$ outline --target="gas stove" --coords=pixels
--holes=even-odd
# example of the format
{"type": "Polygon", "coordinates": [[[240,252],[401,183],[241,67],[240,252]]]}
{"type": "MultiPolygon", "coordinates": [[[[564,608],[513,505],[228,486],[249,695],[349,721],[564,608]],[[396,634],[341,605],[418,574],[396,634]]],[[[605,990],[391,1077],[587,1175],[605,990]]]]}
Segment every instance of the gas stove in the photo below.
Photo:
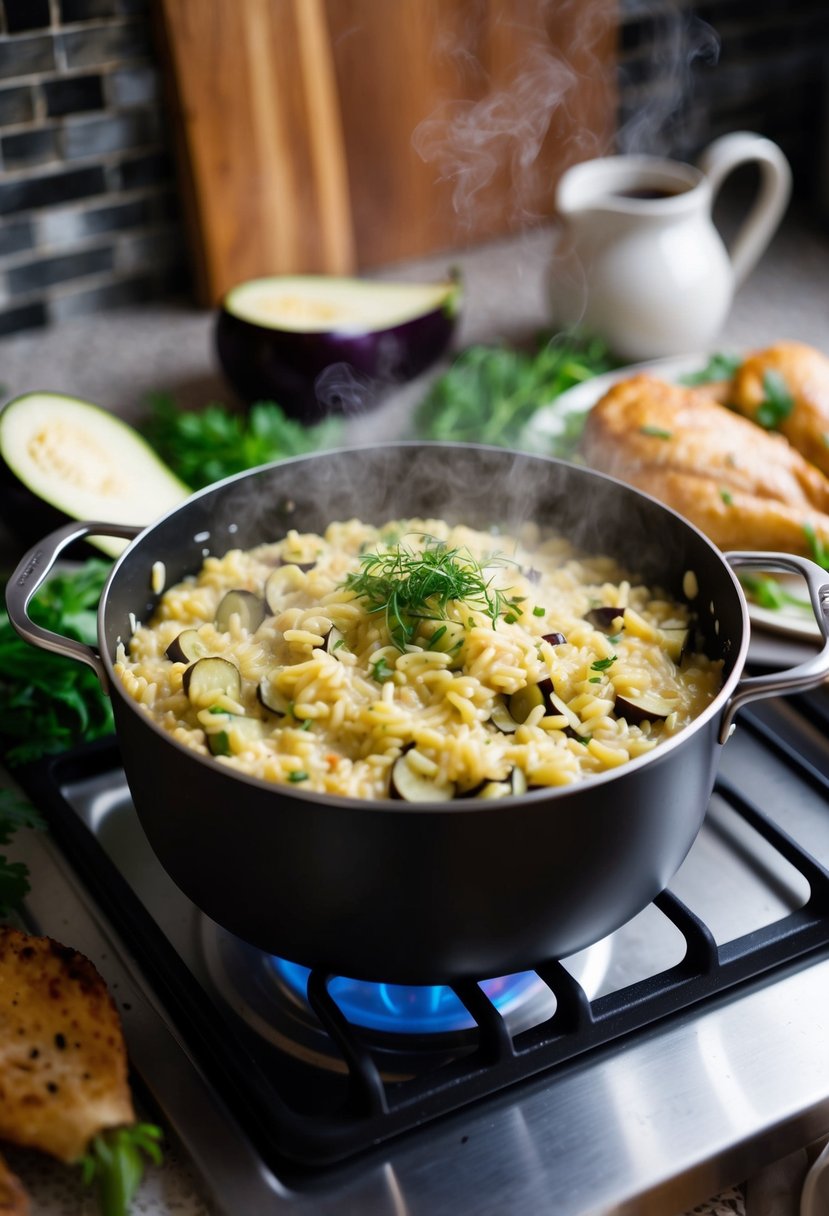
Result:
{"type": "MultiPolygon", "coordinates": [[[[17,773],[20,783],[48,820],[50,832],[27,834],[21,854],[32,870],[32,894],[25,911],[31,928],[71,942],[96,962],[118,998],[134,1068],[149,1100],[187,1148],[221,1211],[229,1213],[400,1216],[516,1214],[678,1213],[829,1131],[829,871],[829,693],[823,689],[802,698],[767,702],[743,713],[722,755],[720,774],[703,829],[669,890],[627,925],[597,945],[563,962],[540,960],[533,972],[447,988],[360,984],[263,955],[208,920],[189,903],[156,862],[134,812],[114,741],[88,746],[17,773]]],[[[175,790],[159,791],[175,813],[175,790]]]]}

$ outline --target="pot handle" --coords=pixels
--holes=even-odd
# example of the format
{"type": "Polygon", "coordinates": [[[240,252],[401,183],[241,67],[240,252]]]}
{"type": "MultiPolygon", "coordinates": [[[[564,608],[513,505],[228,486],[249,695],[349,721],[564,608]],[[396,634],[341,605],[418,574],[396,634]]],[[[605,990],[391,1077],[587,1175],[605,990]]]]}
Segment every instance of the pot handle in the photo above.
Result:
{"type": "Polygon", "coordinates": [[[37,590],[45,580],[62,552],[74,542],[90,535],[109,536],[131,540],[140,534],[144,527],[97,522],[71,522],[50,534],[26,553],[9,579],[6,589],[6,606],[11,624],[24,640],[38,647],[85,663],[94,670],[104,691],[108,693],[108,680],[100,654],[94,647],[43,628],[34,622],[28,614],[28,605],[37,590]]]}
{"type": "Polygon", "coordinates": [[[731,731],[734,717],[742,706],[756,699],[808,690],[820,684],[829,676],[829,573],[809,559],[795,555],[776,553],[738,552],[724,553],[725,559],[733,569],[746,565],[766,569],[777,569],[801,574],[806,581],[815,618],[823,638],[823,646],[818,654],[783,672],[744,678],[737,685],[722,718],[719,741],[724,744],[731,731]]]}

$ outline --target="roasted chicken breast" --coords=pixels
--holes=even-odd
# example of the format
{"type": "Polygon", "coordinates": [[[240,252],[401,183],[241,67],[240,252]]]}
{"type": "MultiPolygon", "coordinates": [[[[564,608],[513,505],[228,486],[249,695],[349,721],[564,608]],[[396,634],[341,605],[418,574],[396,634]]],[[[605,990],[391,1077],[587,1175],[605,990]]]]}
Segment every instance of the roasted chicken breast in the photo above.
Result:
{"type": "Polygon", "coordinates": [[[9,926],[0,926],[0,1138],[26,1147],[39,1149],[64,1162],[73,1162],[84,1154],[91,1139],[105,1128],[133,1123],[135,1118],[128,1081],[127,1059],[119,1016],[104,982],[88,958],[46,937],[31,936],[9,926]]]}
{"type": "Polygon", "coordinates": [[[723,549],[774,550],[808,555],[811,551],[807,527],[824,543],[829,543],[829,481],[780,435],[773,434],[713,401],[705,391],[671,385],[644,374],[619,382],[588,412],[581,451],[588,464],[639,488],[680,512],[723,549]]]}
{"type": "Polygon", "coordinates": [[[799,342],[784,341],[749,355],[738,369],[731,383],[727,398],[728,404],[751,420],[779,431],[809,461],[829,476],[829,358],[814,348],[799,342]]]}

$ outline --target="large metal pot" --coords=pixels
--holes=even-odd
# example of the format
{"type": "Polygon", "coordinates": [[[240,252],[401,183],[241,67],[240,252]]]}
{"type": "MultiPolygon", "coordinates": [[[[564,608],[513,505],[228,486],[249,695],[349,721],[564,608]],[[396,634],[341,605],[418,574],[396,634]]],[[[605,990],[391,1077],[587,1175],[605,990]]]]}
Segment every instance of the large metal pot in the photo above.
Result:
{"type": "Polygon", "coordinates": [[[354,978],[406,983],[428,983],[512,973],[547,959],[565,957],[602,938],[638,913],[669,883],[693,843],[705,815],[719,754],[738,708],[751,699],[813,687],[829,673],[829,630],[822,606],[829,593],[826,573],[806,559],[770,554],[722,554],[687,521],[654,500],[604,475],[555,460],[477,446],[402,443],[301,457],[242,474],[202,491],[143,531],[94,522],[71,525],[50,535],[23,559],[7,587],[8,612],[18,632],[35,644],[89,663],[111,696],[124,768],[141,822],[159,859],[180,888],[214,920],[268,952],[354,978]],[[204,556],[279,538],[290,527],[319,532],[332,520],[355,517],[372,522],[423,514],[471,524],[512,526],[529,517],[563,532],[586,550],[611,554],[647,580],[681,597],[695,582],[699,590],[692,602],[708,655],[724,660],[724,685],[715,700],[689,727],[648,754],[578,785],[499,800],[415,804],[324,796],[240,776],[173,741],[122,691],[112,668],[116,644],[154,609],[153,566],[163,561],[168,585],[199,569],[204,556]],[[825,644],[818,656],[782,674],[743,677],[749,626],[746,603],[732,568],[748,564],[800,572],[805,577],[825,644]],[[134,538],[113,567],[98,608],[99,651],[38,628],[26,614],[28,601],[61,552],[76,539],[96,533],[134,538]]]}

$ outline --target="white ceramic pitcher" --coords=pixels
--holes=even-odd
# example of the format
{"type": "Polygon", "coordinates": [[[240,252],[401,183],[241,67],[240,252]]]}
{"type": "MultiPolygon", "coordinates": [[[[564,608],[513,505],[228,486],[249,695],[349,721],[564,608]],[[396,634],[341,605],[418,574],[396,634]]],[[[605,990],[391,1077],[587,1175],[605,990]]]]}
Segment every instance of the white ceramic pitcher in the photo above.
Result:
{"type": "Polygon", "coordinates": [[[604,338],[619,357],[636,360],[705,350],[715,343],[736,291],[757,262],[781,220],[791,193],[791,170],[782,150],[770,140],[749,132],[736,132],[717,139],[704,151],[697,166],[646,155],[620,155],[579,163],[565,172],[558,183],[556,204],[563,229],[551,273],[551,300],[554,322],[562,329],[577,327],[604,338]],[[754,161],[760,166],[760,186],[747,216],[727,249],[712,219],[713,202],[726,176],[740,164],[754,161]]]}

